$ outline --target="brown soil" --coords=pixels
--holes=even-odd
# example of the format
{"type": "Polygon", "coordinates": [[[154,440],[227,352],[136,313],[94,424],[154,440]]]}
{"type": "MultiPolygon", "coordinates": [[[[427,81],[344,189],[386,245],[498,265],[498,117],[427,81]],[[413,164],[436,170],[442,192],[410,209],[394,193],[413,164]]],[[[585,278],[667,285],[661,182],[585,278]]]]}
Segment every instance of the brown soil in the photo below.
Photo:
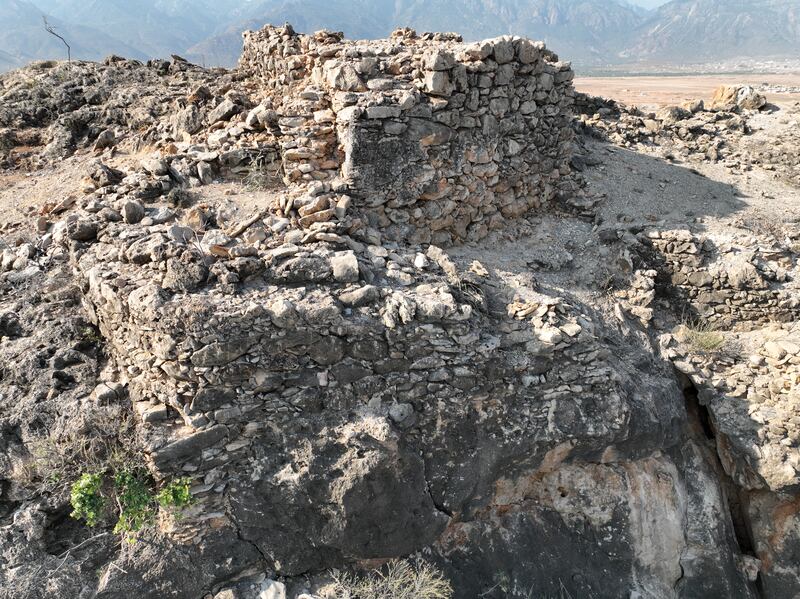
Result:
{"type": "MultiPolygon", "coordinates": [[[[575,87],[579,91],[616,100],[630,105],[649,106],[660,106],[668,104],[677,104],[687,100],[700,99],[710,100],[715,89],[722,85],[741,84],[749,84],[757,87],[764,83],[772,85],[800,87],[800,74],[741,74],[690,76],[639,76],[617,77],[590,77],[576,78],[575,87]]],[[[768,100],[776,103],[800,100],[800,93],[766,93],[768,100]]]]}

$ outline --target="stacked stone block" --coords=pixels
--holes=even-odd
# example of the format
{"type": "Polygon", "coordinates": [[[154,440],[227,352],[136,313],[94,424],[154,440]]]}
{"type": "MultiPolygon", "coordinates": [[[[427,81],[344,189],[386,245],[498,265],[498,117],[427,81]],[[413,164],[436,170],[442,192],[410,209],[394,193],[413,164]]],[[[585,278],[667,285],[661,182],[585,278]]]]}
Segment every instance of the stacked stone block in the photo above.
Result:
{"type": "Polygon", "coordinates": [[[412,30],[398,30],[387,40],[361,42],[344,40],[339,33],[321,32],[308,36],[295,34],[289,27],[265,27],[260,32],[246,32],[240,69],[261,81],[278,105],[281,127],[288,140],[283,144],[285,175],[290,183],[322,181],[336,191],[351,196],[355,208],[363,212],[370,225],[382,231],[387,239],[444,245],[481,239],[491,230],[502,228],[505,220],[517,218],[531,210],[544,208],[559,192],[571,190],[569,163],[571,143],[572,69],[539,43],[509,36],[466,45],[458,36],[443,34],[417,36],[412,30]]]}

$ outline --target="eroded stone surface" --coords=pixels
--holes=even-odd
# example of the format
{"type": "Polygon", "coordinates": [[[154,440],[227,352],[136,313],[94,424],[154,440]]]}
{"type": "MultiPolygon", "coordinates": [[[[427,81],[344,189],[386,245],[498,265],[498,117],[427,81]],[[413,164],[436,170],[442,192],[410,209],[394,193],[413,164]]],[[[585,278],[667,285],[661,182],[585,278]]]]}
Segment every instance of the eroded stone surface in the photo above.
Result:
{"type": "MultiPolygon", "coordinates": [[[[22,596],[179,597],[309,597],[330,568],[372,567],[387,559],[417,554],[441,567],[460,597],[527,597],[531,595],[682,597],[754,597],[758,586],[770,598],[797,592],[797,362],[796,232],[788,222],[778,237],[703,229],[698,221],[674,226],[629,214],[609,220],[591,190],[573,194],[581,180],[570,171],[599,166],[591,152],[570,158],[573,147],[571,70],[537,42],[507,37],[467,45],[454,35],[396,31],[389,40],[353,43],[330,31],[298,36],[287,26],[248,34],[239,72],[214,75],[179,61],[139,65],[143,82],[164,75],[177,92],[145,118],[129,104],[115,116],[147,124],[141,137],[101,134],[116,100],[84,116],[95,133],[62,141],[93,148],[79,200],[67,197],[43,209],[34,235],[2,250],[0,273],[0,349],[11,365],[0,366],[0,558],[0,589],[25,589],[22,596]],[[116,417],[129,412],[154,477],[189,476],[195,503],[177,519],[165,514],[131,547],[70,528],[64,493],[44,497],[19,482],[38,431],[70,432],[90,407],[116,417]],[[45,311],[22,310],[17,296],[36,307],[36,284],[55,273],[60,268],[57,284],[43,287],[46,307],[67,301],[64,322],[81,313],[105,352],[90,352],[75,330],[33,326],[45,311]],[[245,175],[258,203],[245,211],[227,196],[199,201],[191,193],[245,175]],[[112,153],[156,141],[157,152],[121,165],[112,153]],[[70,339],[71,348],[50,354],[50,332],[70,339]],[[602,267],[611,271],[611,284],[589,288],[602,267]],[[717,332],[742,350],[718,351],[717,332]],[[583,281],[568,277],[589,267],[599,271],[583,281]],[[551,236],[530,244],[537,227],[551,236]]],[[[700,104],[645,115],[626,110],[582,116],[578,132],[606,132],[613,143],[675,143],[696,160],[728,160],[731,143],[747,136],[747,114],[705,111],[700,104]]],[[[134,69],[135,64],[75,65],[87,77],[134,69]]],[[[30,120],[28,96],[18,89],[8,114],[30,120]]],[[[58,144],[62,122],[46,140],[58,144]]]]}

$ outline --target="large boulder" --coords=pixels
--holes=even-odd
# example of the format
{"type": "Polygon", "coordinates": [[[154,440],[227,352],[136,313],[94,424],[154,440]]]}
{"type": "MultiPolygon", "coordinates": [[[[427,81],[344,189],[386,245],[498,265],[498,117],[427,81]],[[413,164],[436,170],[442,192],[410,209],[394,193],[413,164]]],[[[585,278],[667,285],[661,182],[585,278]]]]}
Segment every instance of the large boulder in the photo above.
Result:
{"type": "Polygon", "coordinates": [[[736,107],[749,110],[758,110],[764,107],[767,103],[766,98],[755,90],[752,86],[744,85],[736,85],[732,86],[721,86],[715,91],[711,101],[711,109],[728,109],[732,107],[736,107]]]}

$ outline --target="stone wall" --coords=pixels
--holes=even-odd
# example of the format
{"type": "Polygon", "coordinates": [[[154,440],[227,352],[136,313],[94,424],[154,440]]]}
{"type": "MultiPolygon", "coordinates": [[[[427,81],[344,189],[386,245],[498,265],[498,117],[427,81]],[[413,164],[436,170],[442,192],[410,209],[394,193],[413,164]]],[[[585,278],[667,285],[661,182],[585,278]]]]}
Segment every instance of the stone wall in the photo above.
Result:
{"type": "Polygon", "coordinates": [[[723,245],[717,245],[712,236],[700,237],[687,230],[649,231],[644,241],[656,252],[655,259],[665,283],[670,287],[670,293],[683,302],[686,319],[700,319],[716,327],[729,327],[736,323],[740,325],[744,323],[791,322],[800,317],[800,303],[796,298],[795,285],[788,274],[793,264],[793,258],[787,250],[757,243],[753,238],[743,239],[738,243],[726,241],[723,245]]]}
{"type": "MultiPolygon", "coordinates": [[[[135,227],[112,223],[89,248],[78,248],[74,256],[91,310],[142,419],[141,432],[156,476],[190,475],[196,502],[173,526],[172,536],[202,547],[210,536],[226,530],[260,552],[277,574],[290,576],[369,559],[394,557],[424,550],[452,576],[458,596],[474,596],[495,579],[515,598],[533,577],[547,593],[558,593],[557,580],[542,569],[555,570],[583,593],[603,596],[599,572],[613,572],[614,588],[629,587],[662,596],[692,563],[683,534],[684,492],[697,499],[674,466],[684,457],[652,458],[653,447],[674,448],[684,419],[674,381],[653,353],[621,336],[615,325],[578,300],[493,276],[479,264],[457,266],[442,250],[353,244],[351,250],[326,242],[279,246],[262,254],[215,261],[205,273],[189,242],[169,236],[169,224],[139,230],[150,237],[150,259],[130,262],[125,247],[140,244],[135,227]],[[643,552],[629,545],[655,519],[669,523],[669,540],[643,552]],[[588,526],[604,544],[597,549],[579,543],[588,526]],[[587,560],[596,565],[598,577],[582,577],[587,560]],[[536,556],[521,566],[508,556],[520,553],[536,556]],[[651,469],[660,486],[637,474],[640,468],[651,469]],[[563,557],[578,545],[586,551],[573,561],[563,557]],[[233,293],[230,286],[232,272],[240,278],[233,293]]],[[[701,560],[714,559],[714,593],[748,596],[745,582],[728,556],[717,556],[717,545],[730,542],[723,533],[690,549],[701,560]]],[[[720,502],[720,492],[712,484],[703,486],[702,496],[720,502]]],[[[663,536],[666,525],[644,535],[663,536]]]]}
{"type": "Polygon", "coordinates": [[[244,287],[230,296],[218,282],[190,291],[176,287],[175,280],[190,281],[198,262],[180,258],[188,245],[164,237],[155,261],[133,265],[118,249],[125,225],[111,228],[78,261],[90,307],[129,386],[155,472],[162,476],[190,475],[198,502],[180,524],[182,534],[197,541],[212,527],[233,526],[291,575],[307,570],[310,563],[334,566],[346,558],[373,558],[410,553],[436,541],[453,513],[468,513],[488,501],[496,476],[537,468],[552,449],[599,457],[611,445],[634,457],[655,438],[671,439],[680,415],[660,399],[671,390],[669,379],[654,376],[649,391],[636,397],[662,416],[655,421],[629,426],[639,408],[632,403],[633,380],[613,352],[598,342],[594,324],[583,308],[560,298],[526,290],[508,305],[508,316],[490,318],[481,311],[481,283],[473,283],[474,295],[465,295],[467,277],[435,246],[425,254],[390,252],[376,245],[338,252],[326,244],[276,248],[264,257],[237,258],[244,287]],[[295,520],[308,517],[310,506],[332,506],[299,529],[295,520]],[[553,415],[554,404],[569,406],[565,420],[553,415]]]}
{"type": "MultiPolygon", "coordinates": [[[[321,182],[331,191],[346,195],[388,239],[443,245],[484,238],[489,230],[502,228],[505,219],[517,218],[529,210],[542,208],[560,191],[570,191],[569,166],[571,140],[572,70],[540,43],[510,36],[467,45],[455,34],[416,34],[410,30],[396,30],[389,39],[365,42],[345,41],[340,33],[320,32],[308,36],[295,34],[290,27],[267,27],[257,32],[245,32],[240,70],[261,81],[283,138],[284,171],[288,183],[321,182]]],[[[329,218],[341,197],[329,197],[329,204],[316,219],[329,218]]]]}

